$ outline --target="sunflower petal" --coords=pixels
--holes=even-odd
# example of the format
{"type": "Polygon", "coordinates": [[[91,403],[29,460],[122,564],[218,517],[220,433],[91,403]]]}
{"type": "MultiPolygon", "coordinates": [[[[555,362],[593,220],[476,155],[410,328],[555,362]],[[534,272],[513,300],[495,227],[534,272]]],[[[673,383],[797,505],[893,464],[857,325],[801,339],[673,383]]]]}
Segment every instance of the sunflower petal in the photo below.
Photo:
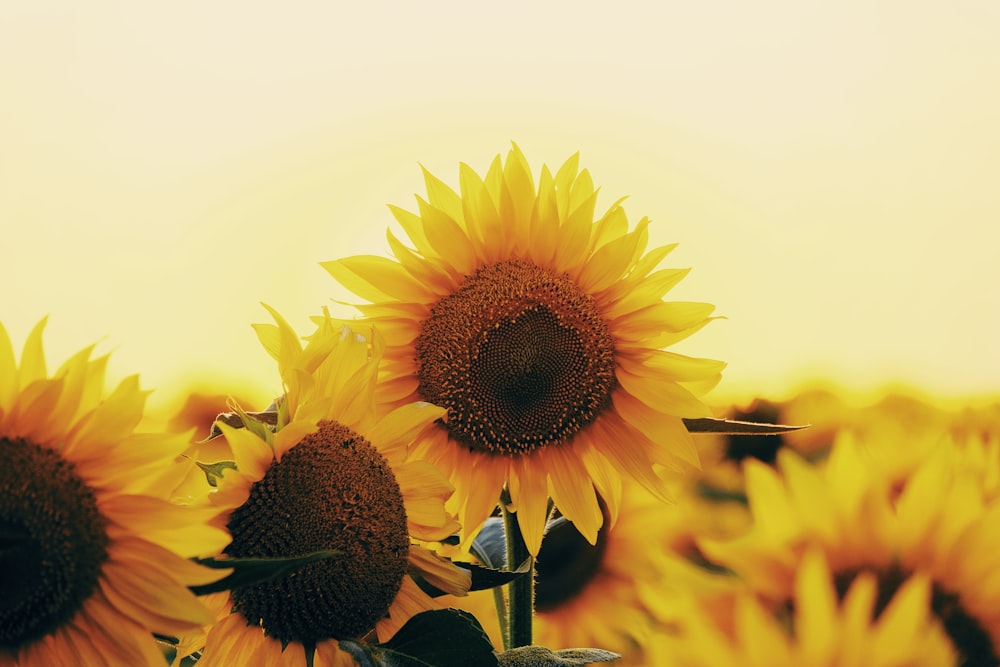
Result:
{"type": "Polygon", "coordinates": [[[552,448],[543,452],[549,477],[548,489],[555,505],[574,525],[581,535],[592,545],[596,544],[598,532],[603,523],[603,515],[597,500],[594,487],[585,467],[574,452],[567,451],[564,446],[552,448]]]}
{"type": "Polygon", "coordinates": [[[429,297],[427,289],[415,281],[402,265],[388,258],[368,255],[361,255],[325,262],[321,262],[321,266],[329,272],[335,279],[357,295],[371,301],[382,301],[388,299],[401,299],[411,301],[426,301],[429,297]]]}
{"type": "Polygon", "coordinates": [[[530,554],[536,558],[540,548],[547,519],[548,509],[547,474],[540,464],[538,455],[521,457],[512,461],[512,470],[509,484],[511,499],[518,525],[530,554]]]}

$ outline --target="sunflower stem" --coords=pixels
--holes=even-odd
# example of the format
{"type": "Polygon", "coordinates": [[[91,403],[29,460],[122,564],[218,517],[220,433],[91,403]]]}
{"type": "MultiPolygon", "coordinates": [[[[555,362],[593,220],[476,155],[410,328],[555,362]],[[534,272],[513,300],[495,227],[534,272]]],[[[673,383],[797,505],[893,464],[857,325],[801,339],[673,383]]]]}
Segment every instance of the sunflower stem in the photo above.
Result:
{"type": "Polygon", "coordinates": [[[508,592],[506,646],[507,650],[532,645],[534,590],[534,562],[531,557],[517,521],[516,515],[508,510],[511,500],[508,490],[504,488],[501,495],[501,509],[503,517],[506,543],[506,557],[508,570],[517,568],[526,561],[530,562],[529,572],[516,578],[508,584],[508,592]]]}
{"type": "Polygon", "coordinates": [[[503,645],[504,652],[510,650],[510,646],[509,621],[509,614],[507,602],[503,586],[497,586],[492,589],[503,645]]]}

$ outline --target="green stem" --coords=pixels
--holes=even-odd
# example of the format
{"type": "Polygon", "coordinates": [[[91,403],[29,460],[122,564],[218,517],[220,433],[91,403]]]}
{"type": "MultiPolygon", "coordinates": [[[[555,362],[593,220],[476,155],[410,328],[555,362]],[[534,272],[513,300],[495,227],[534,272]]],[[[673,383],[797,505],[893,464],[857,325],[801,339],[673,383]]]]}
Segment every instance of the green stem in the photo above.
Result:
{"type": "Polygon", "coordinates": [[[510,650],[509,619],[508,607],[503,585],[492,588],[494,598],[494,602],[497,612],[503,646],[504,651],[510,650]]]}
{"type": "MultiPolygon", "coordinates": [[[[532,645],[532,635],[534,592],[534,559],[530,561],[530,572],[516,578],[508,584],[509,597],[508,606],[507,649],[511,649],[532,645]]],[[[503,517],[506,542],[506,556],[508,569],[514,569],[531,558],[514,513],[507,510],[510,503],[509,493],[505,487],[501,496],[501,508],[503,517]]]]}

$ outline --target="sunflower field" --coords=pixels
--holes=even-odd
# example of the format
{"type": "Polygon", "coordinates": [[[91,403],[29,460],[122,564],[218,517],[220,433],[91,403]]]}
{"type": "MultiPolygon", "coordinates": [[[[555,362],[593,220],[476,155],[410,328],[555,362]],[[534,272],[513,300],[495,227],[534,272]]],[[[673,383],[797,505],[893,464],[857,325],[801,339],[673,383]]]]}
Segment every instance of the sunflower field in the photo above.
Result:
{"type": "Polygon", "coordinates": [[[481,173],[462,163],[455,181],[423,169],[424,191],[411,209],[390,205],[389,254],[331,257],[321,268],[357,298],[350,303],[318,304],[300,331],[272,306],[253,328],[279,387],[269,404],[249,404],[238,386],[182,392],[173,404],[150,411],[137,375],[107,384],[108,357],[89,345],[50,370],[40,320],[18,350],[0,326],[0,665],[459,667],[610,664],[635,666],[994,667],[1000,664],[1000,402],[982,401],[947,407],[901,391],[863,402],[820,384],[780,397],[761,395],[735,405],[711,399],[727,363],[671,350],[721,317],[712,305],[669,296],[689,270],[671,266],[672,245],[650,247],[650,220],[629,221],[622,199],[599,208],[597,187],[578,156],[535,170],[516,144],[481,173]]]}

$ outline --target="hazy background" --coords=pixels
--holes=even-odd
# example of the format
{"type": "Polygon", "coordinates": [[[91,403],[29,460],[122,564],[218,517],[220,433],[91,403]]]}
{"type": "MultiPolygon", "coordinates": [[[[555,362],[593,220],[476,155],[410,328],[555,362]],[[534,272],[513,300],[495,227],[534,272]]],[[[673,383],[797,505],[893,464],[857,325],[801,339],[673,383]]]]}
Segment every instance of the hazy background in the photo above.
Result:
{"type": "Polygon", "coordinates": [[[993,0],[945,2],[730,2],[478,2],[370,3],[310,2],[7,2],[0,8],[0,315],[18,350],[34,322],[49,313],[46,341],[53,363],[94,340],[111,356],[114,376],[138,372],[163,397],[200,378],[214,378],[246,395],[265,396],[279,389],[274,366],[260,348],[249,324],[268,319],[259,302],[268,302],[299,328],[332,297],[347,298],[317,262],[357,253],[385,254],[390,202],[410,209],[423,186],[419,163],[455,186],[460,160],[481,171],[516,140],[537,171],[578,151],[602,191],[599,210],[625,194],[630,221],[649,215],[653,243],[680,242],[669,265],[694,267],[674,297],[713,302],[728,319],[714,323],[676,349],[730,361],[716,397],[781,396],[809,378],[825,378],[860,392],[899,383],[946,398],[1000,393],[1000,230],[1000,5],[993,0]]]}

